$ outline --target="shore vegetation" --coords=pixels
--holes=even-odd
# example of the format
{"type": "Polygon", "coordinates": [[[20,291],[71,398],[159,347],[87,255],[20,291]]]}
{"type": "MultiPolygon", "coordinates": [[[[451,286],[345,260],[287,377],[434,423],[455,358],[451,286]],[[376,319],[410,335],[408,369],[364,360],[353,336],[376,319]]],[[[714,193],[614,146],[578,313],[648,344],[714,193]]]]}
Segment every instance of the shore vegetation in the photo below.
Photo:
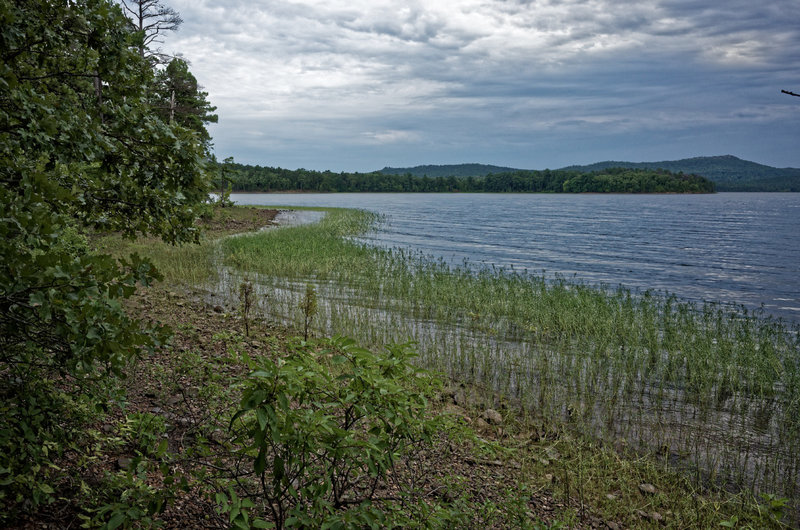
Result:
{"type": "MultiPolygon", "coordinates": [[[[316,321],[320,334],[347,333],[369,348],[409,338],[417,342],[421,365],[484,391],[480,396],[489,405],[498,394],[516,404],[523,418],[585,435],[609,445],[622,446],[636,454],[658,453],[675,468],[690,472],[698,486],[712,485],[797,499],[798,465],[800,382],[800,345],[797,327],[740,307],[686,302],[666,293],[599,287],[517,271],[473,266],[450,267],[446,263],[400,249],[378,249],[354,240],[376,221],[372,213],[331,209],[321,223],[228,239],[221,244],[228,268],[246,272],[262,288],[265,312],[285,323],[300,324],[302,316],[295,309],[307,284],[315,283],[319,307],[316,321]]],[[[224,294],[227,280],[222,278],[215,289],[224,294]]]]}
{"type": "Polygon", "coordinates": [[[589,173],[573,170],[517,170],[495,173],[484,176],[452,176],[434,177],[405,174],[392,174],[379,171],[368,173],[336,173],[329,171],[295,170],[228,163],[223,165],[231,174],[230,184],[233,191],[256,191],[263,192],[286,191],[321,192],[480,192],[503,193],[713,193],[715,189],[714,183],[703,177],[691,174],[675,173],[659,169],[607,168],[589,173]]]}

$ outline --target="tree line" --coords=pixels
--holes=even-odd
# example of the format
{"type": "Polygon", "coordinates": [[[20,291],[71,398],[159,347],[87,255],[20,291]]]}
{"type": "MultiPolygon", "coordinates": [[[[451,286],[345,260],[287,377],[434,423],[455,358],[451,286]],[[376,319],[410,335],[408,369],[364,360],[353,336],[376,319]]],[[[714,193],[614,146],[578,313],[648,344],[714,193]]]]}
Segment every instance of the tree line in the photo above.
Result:
{"type": "Polygon", "coordinates": [[[482,177],[469,176],[465,177],[450,176],[444,177],[414,176],[409,173],[398,175],[380,172],[354,173],[309,170],[303,169],[292,170],[280,168],[228,163],[224,165],[231,191],[254,192],[294,191],[315,192],[491,192],[502,193],[511,192],[534,193],[711,193],[715,191],[714,183],[704,177],[671,172],[659,169],[645,169],[611,168],[587,173],[569,170],[521,170],[492,174],[482,177]]]}

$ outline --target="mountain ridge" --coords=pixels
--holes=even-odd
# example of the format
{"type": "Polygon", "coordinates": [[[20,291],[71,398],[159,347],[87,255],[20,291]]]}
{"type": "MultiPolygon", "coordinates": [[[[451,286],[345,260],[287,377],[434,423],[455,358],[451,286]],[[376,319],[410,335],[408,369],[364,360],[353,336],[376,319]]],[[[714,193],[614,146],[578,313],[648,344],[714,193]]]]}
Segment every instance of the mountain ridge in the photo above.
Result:
{"type": "MultiPolygon", "coordinates": [[[[651,162],[606,161],[585,165],[571,165],[559,169],[572,171],[589,172],[618,167],[637,169],[663,169],[673,172],[699,175],[707,178],[715,183],[718,191],[791,191],[800,192],[800,168],[778,168],[741,159],[732,155],[720,155],[651,162]]],[[[385,167],[378,172],[388,174],[410,174],[414,176],[445,177],[452,176],[467,177],[471,176],[478,177],[490,174],[520,171],[520,169],[484,164],[470,163],[468,164],[436,165],[423,165],[406,168],[397,168],[385,167]]]]}

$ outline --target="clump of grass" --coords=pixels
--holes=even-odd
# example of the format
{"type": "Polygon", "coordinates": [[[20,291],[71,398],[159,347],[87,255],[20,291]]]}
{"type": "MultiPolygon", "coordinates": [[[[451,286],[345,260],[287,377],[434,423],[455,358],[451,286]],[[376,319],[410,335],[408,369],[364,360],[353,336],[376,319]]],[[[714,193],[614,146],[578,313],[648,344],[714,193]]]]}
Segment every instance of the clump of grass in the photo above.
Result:
{"type": "Polygon", "coordinates": [[[504,269],[475,267],[467,263],[458,267],[401,249],[378,249],[353,239],[369,230],[376,217],[361,211],[330,210],[321,223],[228,239],[220,243],[225,263],[239,270],[261,273],[259,288],[273,292],[272,311],[290,322],[307,283],[315,284],[319,298],[318,326],[328,333],[347,333],[369,347],[412,339],[420,344],[421,362],[456,379],[484,386],[489,394],[499,393],[514,400],[533,417],[611,442],[622,440],[633,450],[661,451],[676,466],[695,469],[696,482],[720,484],[796,497],[800,486],[800,456],[795,449],[800,443],[800,342],[797,329],[759,313],[717,304],[694,304],[660,292],[634,292],[624,288],[613,289],[504,269]]]}

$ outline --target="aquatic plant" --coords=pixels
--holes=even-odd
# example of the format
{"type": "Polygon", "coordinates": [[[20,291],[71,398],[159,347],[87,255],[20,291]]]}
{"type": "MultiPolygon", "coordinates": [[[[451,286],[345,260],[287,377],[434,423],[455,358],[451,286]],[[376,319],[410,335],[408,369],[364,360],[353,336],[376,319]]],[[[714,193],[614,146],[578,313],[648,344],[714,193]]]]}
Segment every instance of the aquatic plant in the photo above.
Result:
{"type": "Polygon", "coordinates": [[[741,307],[684,301],[668,293],[605,287],[495,267],[479,267],[467,262],[458,267],[405,249],[378,249],[357,239],[378,220],[368,212],[331,209],[320,223],[281,229],[224,240],[219,247],[226,267],[214,288],[230,292],[240,281],[236,271],[246,271],[259,292],[270,293],[271,303],[261,311],[302,328],[306,323],[296,311],[309,284],[314,286],[318,299],[316,326],[325,334],[347,333],[369,348],[410,340],[417,341],[422,365],[484,389],[483,399],[492,402],[499,394],[517,403],[521,412],[560,428],[573,429],[632,450],[657,451],[676,466],[691,468],[700,482],[729,485],[796,498],[800,484],[800,457],[794,449],[800,442],[800,344],[797,327],[741,307]]]}

